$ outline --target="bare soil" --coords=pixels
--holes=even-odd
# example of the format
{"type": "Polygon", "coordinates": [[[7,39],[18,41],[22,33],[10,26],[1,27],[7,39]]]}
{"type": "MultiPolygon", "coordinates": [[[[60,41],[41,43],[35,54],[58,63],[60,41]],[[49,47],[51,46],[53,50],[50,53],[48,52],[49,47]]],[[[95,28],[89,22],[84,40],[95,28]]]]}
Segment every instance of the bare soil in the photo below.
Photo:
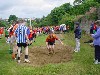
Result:
{"type": "MultiPolygon", "coordinates": [[[[36,47],[33,46],[33,47],[29,49],[29,57],[30,63],[27,63],[32,66],[35,66],[38,65],[36,66],[40,65],[44,65],[52,63],[54,64],[58,63],[67,62],[71,60],[72,58],[73,51],[72,47],[68,46],[61,45],[59,42],[56,42],[54,52],[55,50],[55,54],[49,54],[47,49],[46,46],[36,46],[38,47],[34,46],[36,47]]],[[[22,56],[22,61],[25,61],[24,60],[24,53],[20,56],[22,56]]],[[[60,34],[59,37],[61,38],[60,34]]],[[[22,63],[24,62],[20,62],[22,63]]],[[[26,64],[25,62],[24,64],[26,64]]]]}

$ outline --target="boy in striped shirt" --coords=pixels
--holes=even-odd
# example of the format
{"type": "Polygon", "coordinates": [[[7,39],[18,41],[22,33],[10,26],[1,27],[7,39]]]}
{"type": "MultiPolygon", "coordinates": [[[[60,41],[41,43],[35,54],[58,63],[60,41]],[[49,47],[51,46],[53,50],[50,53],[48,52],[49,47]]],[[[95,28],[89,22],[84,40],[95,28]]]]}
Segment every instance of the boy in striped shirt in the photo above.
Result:
{"type": "Polygon", "coordinates": [[[28,28],[25,26],[25,22],[21,21],[18,27],[15,31],[15,34],[17,38],[17,42],[18,50],[18,63],[20,63],[20,55],[21,47],[24,47],[25,49],[25,62],[30,62],[28,59],[28,41],[29,41],[27,32],[28,28]]]}

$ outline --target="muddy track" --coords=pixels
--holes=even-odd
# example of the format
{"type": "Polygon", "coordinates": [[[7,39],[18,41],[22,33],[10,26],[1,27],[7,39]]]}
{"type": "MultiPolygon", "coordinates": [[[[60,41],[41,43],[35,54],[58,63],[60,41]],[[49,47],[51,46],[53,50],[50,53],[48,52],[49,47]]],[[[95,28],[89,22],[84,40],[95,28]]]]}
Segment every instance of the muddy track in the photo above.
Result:
{"type": "MultiPolygon", "coordinates": [[[[29,49],[29,60],[32,61],[28,64],[34,66],[39,65],[43,65],[51,63],[55,63],[54,64],[56,63],[67,62],[71,60],[72,58],[72,56],[73,52],[71,47],[69,46],[64,46],[62,45],[58,42],[56,42],[55,47],[55,54],[48,54],[48,50],[47,50],[46,46],[42,46],[44,47],[40,46],[36,47],[36,46],[29,49]]],[[[56,35],[60,38],[64,37],[60,35],[62,34],[58,34],[56,35]]],[[[22,53],[23,58],[22,56],[22,60],[24,59],[24,55],[22,53]]],[[[20,62],[22,63],[24,62],[20,62]]]]}

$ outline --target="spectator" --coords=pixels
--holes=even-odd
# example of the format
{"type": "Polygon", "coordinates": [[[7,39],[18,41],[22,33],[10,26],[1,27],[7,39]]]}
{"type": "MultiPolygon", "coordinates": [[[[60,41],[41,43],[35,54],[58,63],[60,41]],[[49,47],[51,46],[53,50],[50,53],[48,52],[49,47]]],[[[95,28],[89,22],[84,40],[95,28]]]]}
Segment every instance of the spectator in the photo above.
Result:
{"type": "Polygon", "coordinates": [[[75,35],[76,45],[76,47],[74,51],[76,52],[80,51],[80,42],[81,34],[81,30],[79,24],[79,22],[74,23],[76,24],[76,27],[74,31],[75,35]]]}
{"type": "Polygon", "coordinates": [[[97,28],[97,32],[95,34],[91,34],[91,35],[94,39],[93,42],[95,49],[95,64],[99,64],[100,62],[100,20],[98,20],[97,22],[96,20],[97,28]]]}

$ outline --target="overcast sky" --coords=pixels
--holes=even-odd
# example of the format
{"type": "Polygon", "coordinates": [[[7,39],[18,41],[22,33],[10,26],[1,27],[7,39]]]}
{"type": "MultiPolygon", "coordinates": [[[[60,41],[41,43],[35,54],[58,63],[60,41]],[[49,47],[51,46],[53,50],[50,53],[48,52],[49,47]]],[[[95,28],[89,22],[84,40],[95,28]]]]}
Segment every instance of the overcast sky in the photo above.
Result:
{"type": "Polygon", "coordinates": [[[3,18],[8,18],[10,14],[11,15],[16,15],[17,17],[24,18],[34,18],[32,17],[41,18],[44,14],[44,16],[48,16],[46,15],[49,14],[51,11],[52,10],[56,7],[57,7],[65,3],[69,3],[70,2],[72,4],[74,0],[0,0],[0,17],[3,18]]]}

